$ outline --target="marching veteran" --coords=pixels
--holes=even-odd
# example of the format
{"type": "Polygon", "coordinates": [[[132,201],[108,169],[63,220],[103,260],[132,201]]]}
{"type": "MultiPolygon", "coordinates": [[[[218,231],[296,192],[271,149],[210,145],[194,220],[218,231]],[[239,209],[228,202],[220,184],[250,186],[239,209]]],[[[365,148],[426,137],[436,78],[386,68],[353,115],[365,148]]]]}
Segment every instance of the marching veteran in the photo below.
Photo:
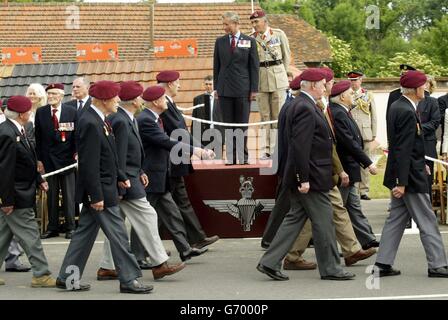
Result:
{"type": "MultiPolygon", "coordinates": [[[[35,151],[26,136],[24,126],[29,120],[32,104],[29,98],[22,96],[12,96],[8,100],[5,112],[6,120],[0,126],[0,170],[2,177],[0,184],[0,263],[3,262],[8,252],[8,248],[13,236],[17,238],[24,250],[32,266],[33,275],[31,287],[55,287],[56,283],[55,279],[50,276],[47,260],[44,254],[35,217],[34,206],[36,194],[36,185],[38,184],[42,190],[48,191],[48,185],[37,171],[37,161],[35,151]]],[[[0,285],[5,283],[0,279],[0,285]]]]}
{"type": "MultiPolygon", "coordinates": [[[[262,121],[278,120],[278,116],[281,108],[285,102],[287,90],[289,86],[287,71],[290,62],[291,56],[288,39],[283,31],[279,29],[271,28],[265,13],[263,10],[257,10],[250,16],[251,24],[256,31],[250,35],[256,39],[258,55],[260,61],[259,76],[259,83],[257,101],[262,121]]],[[[270,134],[270,128],[277,129],[277,123],[263,127],[266,131],[266,152],[263,158],[269,158],[271,153],[274,151],[275,138],[271,139],[270,134]]]]}

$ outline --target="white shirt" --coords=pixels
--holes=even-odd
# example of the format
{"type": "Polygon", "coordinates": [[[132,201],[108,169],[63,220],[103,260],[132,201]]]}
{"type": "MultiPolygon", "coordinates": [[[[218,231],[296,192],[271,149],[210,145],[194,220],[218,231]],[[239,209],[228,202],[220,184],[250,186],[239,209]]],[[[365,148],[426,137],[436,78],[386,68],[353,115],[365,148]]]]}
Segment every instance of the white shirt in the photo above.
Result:
{"type": "Polygon", "coordinates": [[[303,90],[301,92],[303,93],[312,99],[313,102],[316,103],[316,101],[310,94],[303,90]]]}
{"type": "Polygon", "coordinates": [[[4,122],[6,119],[5,115],[3,114],[4,113],[0,114],[0,123],[4,122]]]}
{"type": "Polygon", "coordinates": [[[120,106],[118,107],[121,109],[128,115],[132,122],[133,120],[134,122],[134,115],[130,112],[124,108],[120,106]]]}
{"type": "Polygon", "coordinates": [[[79,101],[83,101],[82,106],[82,108],[84,108],[86,104],[86,103],[90,96],[88,95],[83,99],[77,100],[77,108],[79,111],[79,101]]]}
{"type": "Polygon", "coordinates": [[[105,115],[96,107],[92,104],[91,105],[92,109],[96,112],[103,121],[105,121],[105,115]]]}
{"type": "Polygon", "coordinates": [[[413,102],[415,101],[413,101],[405,95],[402,96],[404,97],[409,101],[410,101],[412,105],[414,108],[414,110],[417,110],[417,107],[415,103],[413,102]]]}
{"type": "Polygon", "coordinates": [[[56,116],[58,120],[58,122],[60,121],[61,111],[61,105],[60,105],[56,108],[55,108],[51,106],[50,107],[50,114],[52,118],[53,116],[53,110],[55,109],[57,110],[56,115],[56,116]]]}
{"type": "MultiPolygon", "coordinates": [[[[235,35],[235,45],[236,47],[239,40],[241,33],[239,30],[235,35]]],[[[231,45],[232,40],[232,36],[234,35],[230,34],[229,35],[229,40],[231,45]]]]}
{"type": "MultiPolygon", "coordinates": [[[[210,121],[213,121],[213,116],[214,102],[214,98],[213,93],[206,93],[206,97],[209,97],[210,103],[210,121]]],[[[214,124],[211,124],[210,127],[211,128],[213,129],[214,128],[214,124]]]]}
{"type": "Polygon", "coordinates": [[[24,127],[19,123],[15,120],[11,119],[9,120],[14,123],[14,124],[18,129],[21,134],[23,129],[24,132],[24,127]]]}
{"type": "Polygon", "coordinates": [[[153,113],[155,117],[156,117],[155,122],[156,123],[158,124],[158,120],[160,116],[158,115],[160,114],[158,114],[154,111],[148,108],[149,111],[153,113]]]}

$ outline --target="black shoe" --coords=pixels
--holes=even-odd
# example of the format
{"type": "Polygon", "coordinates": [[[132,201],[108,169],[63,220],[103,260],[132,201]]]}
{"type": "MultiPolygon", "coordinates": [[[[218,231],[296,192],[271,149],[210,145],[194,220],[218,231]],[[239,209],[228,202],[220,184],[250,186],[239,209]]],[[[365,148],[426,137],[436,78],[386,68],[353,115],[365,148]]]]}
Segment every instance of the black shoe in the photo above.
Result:
{"type": "Polygon", "coordinates": [[[8,272],[28,272],[32,269],[31,268],[22,264],[21,265],[10,268],[5,268],[5,271],[8,272]]]}
{"type": "Polygon", "coordinates": [[[47,231],[41,235],[40,238],[42,239],[46,239],[54,237],[59,237],[59,233],[55,231],[47,231]]]}
{"type": "Polygon", "coordinates": [[[267,153],[263,154],[260,158],[260,160],[270,160],[271,158],[271,154],[267,153]]]}
{"type": "Polygon", "coordinates": [[[120,284],[120,293],[142,294],[146,294],[150,293],[153,289],[153,285],[144,285],[139,282],[135,279],[131,285],[120,284]]]}
{"type": "Polygon", "coordinates": [[[70,231],[67,231],[65,235],[65,239],[71,239],[73,235],[74,231],[72,230],[68,230],[70,231]]]}
{"type": "Polygon", "coordinates": [[[141,270],[148,270],[152,269],[152,266],[145,260],[138,260],[138,263],[141,270]]]}
{"type": "Polygon", "coordinates": [[[364,194],[359,197],[363,200],[371,200],[371,198],[366,194],[364,194]]]}
{"type": "Polygon", "coordinates": [[[71,291],[86,291],[90,290],[90,285],[88,284],[84,284],[80,283],[78,288],[72,287],[74,288],[69,289],[67,288],[66,283],[58,278],[56,280],[56,286],[57,288],[66,290],[71,291]]]}
{"type": "MultiPolygon", "coordinates": [[[[379,270],[379,277],[394,276],[400,275],[402,271],[392,268],[392,266],[385,267],[381,267],[377,265],[375,265],[379,270]]],[[[375,274],[375,269],[373,269],[372,274],[376,275],[375,274]]]]}
{"type": "Polygon", "coordinates": [[[350,272],[344,271],[334,275],[321,276],[321,279],[324,280],[334,280],[338,281],[349,280],[354,279],[356,275],[350,272]]]}
{"type": "Polygon", "coordinates": [[[261,247],[264,249],[268,249],[270,245],[271,244],[264,241],[261,241],[261,247]]]}
{"type": "Polygon", "coordinates": [[[363,245],[362,248],[364,250],[368,250],[370,248],[378,248],[380,244],[377,240],[373,240],[367,244],[363,245]]]}
{"type": "Polygon", "coordinates": [[[215,235],[213,236],[204,238],[204,239],[192,245],[192,248],[195,248],[200,249],[209,245],[212,244],[220,239],[219,236],[215,235]]]}
{"type": "Polygon", "coordinates": [[[199,256],[208,251],[208,248],[196,249],[198,248],[191,248],[191,250],[185,254],[181,253],[180,252],[180,257],[182,261],[185,261],[190,259],[193,257],[199,256]]]}
{"type": "Polygon", "coordinates": [[[289,277],[281,272],[271,269],[260,264],[258,264],[257,267],[256,267],[258,271],[267,275],[273,279],[276,280],[280,281],[284,281],[289,280],[289,277]]]}
{"type": "Polygon", "coordinates": [[[440,267],[442,268],[438,268],[428,269],[428,277],[429,277],[448,278],[448,271],[447,267],[440,267]]]}

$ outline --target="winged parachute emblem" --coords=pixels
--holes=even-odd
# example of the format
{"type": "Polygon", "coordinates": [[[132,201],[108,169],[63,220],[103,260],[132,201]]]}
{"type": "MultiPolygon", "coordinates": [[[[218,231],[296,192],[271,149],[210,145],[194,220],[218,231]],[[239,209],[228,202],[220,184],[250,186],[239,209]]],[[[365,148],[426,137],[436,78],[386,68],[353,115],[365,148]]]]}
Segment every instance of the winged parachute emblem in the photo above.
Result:
{"type": "Polygon", "coordinates": [[[203,200],[204,204],[222,213],[227,213],[240,220],[242,227],[244,231],[250,231],[255,218],[262,212],[271,211],[275,203],[275,199],[260,199],[256,200],[251,197],[254,191],[253,182],[253,177],[248,177],[247,180],[244,176],[240,176],[240,183],[241,185],[239,191],[243,197],[239,200],[203,200]]]}

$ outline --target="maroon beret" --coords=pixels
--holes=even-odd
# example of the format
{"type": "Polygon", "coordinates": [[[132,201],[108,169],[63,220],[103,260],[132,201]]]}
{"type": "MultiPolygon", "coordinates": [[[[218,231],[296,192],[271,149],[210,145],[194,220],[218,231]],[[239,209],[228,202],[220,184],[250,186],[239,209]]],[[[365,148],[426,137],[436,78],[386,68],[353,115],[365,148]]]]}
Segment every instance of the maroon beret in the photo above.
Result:
{"type": "Polygon", "coordinates": [[[96,82],[90,86],[89,91],[89,95],[97,99],[104,100],[108,100],[118,96],[118,95],[120,91],[120,86],[118,83],[111,81],[106,80],[102,80],[96,82]]]}
{"type": "Polygon", "coordinates": [[[327,67],[321,67],[320,69],[325,73],[325,78],[327,83],[328,82],[334,79],[334,74],[333,70],[327,67]]]}
{"type": "Polygon", "coordinates": [[[326,74],[325,73],[322,69],[318,68],[307,68],[302,72],[300,76],[303,81],[317,82],[322,80],[326,78],[326,74]]]}
{"type": "Polygon", "coordinates": [[[364,76],[363,72],[362,72],[359,70],[355,70],[350,72],[347,74],[348,79],[351,80],[356,80],[364,76]]]}
{"type": "Polygon", "coordinates": [[[60,83],[51,83],[46,87],[46,91],[50,90],[51,89],[57,89],[64,90],[64,84],[60,83]]]}
{"type": "Polygon", "coordinates": [[[256,10],[251,14],[250,19],[250,20],[260,18],[265,17],[265,15],[266,15],[264,11],[259,9],[260,10],[256,10]]]}
{"type": "Polygon", "coordinates": [[[401,76],[400,81],[400,85],[405,88],[417,88],[423,85],[427,82],[427,78],[425,74],[423,72],[414,70],[410,70],[401,76]]]}
{"type": "Polygon", "coordinates": [[[143,92],[142,97],[144,100],[149,102],[157,100],[165,94],[165,90],[163,87],[159,86],[152,86],[150,87],[149,87],[143,92]]]}
{"type": "Polygon", "coordinates": [[[333,97],[337,96],[351,88],[351,81],[347,80],[343,80],[336,83],[332,88],[330,96],[333,97]]]}
{"type": "Polygon", "coordinates": [[[302,78],[301,80],[301,75],[297,76],[291,81],[289,85],[290,89],[295,90],[299,90],[301,88],[301,84],[302,78]]]}
{"type": "Polygon", "coordinates": [[[180,73],[176,71],[171,70],[167,70],[165,71],[161,71],[161,72],[157,74],[156,79],[159,83],[166,83],[175,81],[180,78],[180,73]]]}
{"type": "Polygon", "coordinates": [[[129,101],[134,99],[141,95],[143,91],[144,90],[142,85],[135,81],[126,81],[121,83],[120,84],[120,89],[119,96],[120,100],[125,101],[129,101]]]}
{"type": "Polygon", "coordinates": [[[32,102],[31,101],[28,97],[22,96],[13,96],[9,98],[7,102],[7,106],[8,110],[14,111],[20,113],[24,113],[30,110],[32,106],[32,102]]]}

